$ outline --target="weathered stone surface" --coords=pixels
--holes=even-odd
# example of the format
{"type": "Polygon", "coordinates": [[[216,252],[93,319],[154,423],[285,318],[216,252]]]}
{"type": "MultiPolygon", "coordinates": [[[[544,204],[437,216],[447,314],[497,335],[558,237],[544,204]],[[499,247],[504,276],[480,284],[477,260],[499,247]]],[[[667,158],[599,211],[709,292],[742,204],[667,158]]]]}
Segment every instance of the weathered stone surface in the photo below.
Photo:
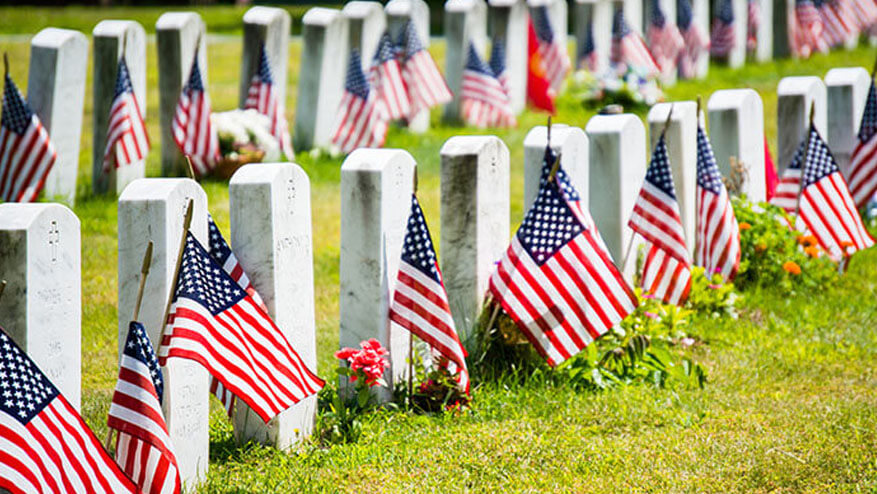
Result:
{"type": "Polygon", "coordinates": [[[341,232],[340,255],[340,346],[358,348],[360,341],[375,338],[390,350],[390,367],[384,375],[390,387],[381,389],[380,397],[386,401],[391,397],[393,383],[401,382],[407,374],[406,360],[411,336],[407,330],[390,322],[388,315],[396,281],[412,196],[415,162],[408,152],[397,149],[358,149],[346,157],[341,170],[341,232]]]}
{"type": "MultiPolygon", "coordinates": [[[[232,177],[229,186],[231,229],[231,244],[239,263],[268,308],[269,314],[308,367],[316,372],[316,356],[313,259],[311,227],[310,189],[308,176],[300,166],[292,163],[260,163],[243,166],[232,177]]],[[[265,424],[259,416],[239,400],[236,406],[234,420],[236,437],[240,443],[252,440],[286,449],[310,436],[313,430],[317,401],[316,395],[303,400],[265,424]]]]}
{"type": "Polygon", "coordinates": [[[479,314],[492,272],[508,246],[510,227],[510,200],[509,196],[510,176],[509,151],[503,141],[494,136],[455,136],[446,141],[441,150],[441,212],[440,265],[454,321],[462,340],[466,341],[479,314]]]}
{"type": "Polygon", "coordinates": [[[774,4],[773,0],[756,0],[759,2],[760,14],[760,23],[756,32],[756,46],[754,56],[756,61],[761,62],[765,62],[771,60],[774,56],[773,51],[774,43],[773,16],[774,4]]]}
{"type": "Polygon", "coordinates": [[[732,89],[715,91],[708,101],[709,133],[717,164],[724,177],[731,176],[730,158],[734,157],[745,166],[746,171],[742,185],[742,192],[747,194],[750,200],[757,202],[766,200],[766,190],[764,168],[764,125],[762,101],[758,93],[751,89],[732,89]]]}
{"type": "MultiPolygon", "coordinates": [[[[120,352],[125,340],[137,295],[143,256],[149,241],[153,241],[154,247],[150,269],[145,286],[139,319],[143,324],[156,351],[164,328],[162,320],[173,282],[187,204],[191,198],[194,203],[190,231],[204,246],[208,245],[207,228],[207,197],[201,187],[191,179],[157,178],[146,178],[133,181],[119,197],[118,218],[118,328],[120,352]]],[[[179,358],[171,358],[163,369],[164,387],[163,411],[178,462],[182,481],[191,489],[206,476],[209,460],[209,432],[208,371],[196,362],[179,358]]]]}
{"type": "Polygon", "coordinates": [[[506,69],[512,109],[517,113],[522,112],[526,105],[526,85],[528,66],[528,55],[527,44],[519,41],[527,38],[528,9],[524,0],[488,0],[488,10],[489,34],[493,39],[505,42],[506,60],[506,69]]]}
{"type": "Polygon", "coordinates": [[[777,87],[777,124],[778,154],[777,167],[780,175],[789,164],[796,150],[809,131],[809,124],[811,105],[815,110],[814,123],[818,131],[823,137],[827,137],[827,92],[825,84],[819,77],[811,76],[787,77],[781,79],[777,87]]]}
{"type": "Polygon", "coordinates": [[[79,410],[81,402],[81,259],[80,220],[64,205],[48,203],[0,203],[0,272],[7,285],[0,301],[0,325],[16,343],[20,345],[65,397],[75,409],[79,410]]]}
{"type": "Polygon", "coordinates": [[[208,86],[209,72],[207,63],[206,46],[207,42],[205,25],[199,14],[192,12],[170,12],[162,15],[156,22],[156,34],[158,61],[161,158],[162,176],[177,177],[186,176],[188,165],[173,139],[172,126],[176,108],[183,86],[190,75],[193,60],[197,52],[198,62],[204,86],[208,86]]]}
{"type": "Polygon", "coordinates": [[[57,153],[57,158],[45,181],[44,197],[72,204],[75,199],[79,160],[88,52],[88,39],[79,31],[46,27],[31,40],[31,49],[27,97],[28,103],[46,129],[57,153]]]}
{"type": "Polygon", "coordinates": [[[829,70],[825,77],[825,83],[827,87],[827,137],[827,142],[835,158],[845,177],[849,178],[849,166],[851,154],[858,141],[857,136],[861,122],[871,81],[870,74],[862,67],[849,67],[847,68],[836,68],[829,70]]]}
{"type": "Polygon", "coordinates": [[[348,45],[348,22],[339,10],[315,7],[307,11],[303,18],[303,42],[293,138],[295,150],[307,150],[313,148],[327,147],[330,142],[345,84],[347,63],[349,54],[348,45]]]}
{"type": "MultiPolygon", "coordinates": [[[[560,155],[561,165],[579,194],[583,204],[588,204],[589,192],[589,138],[581,128],[560,124],[553,124],[551,133],[552,149],[560,155]]],[[[547,126],[538,126],[531,129],[524,140],[524,214],[528,211],[538,193],[543,160],[547,141],[547,126]]]]}
{"type": "MultiPolygon", "coordinates": [[[[117,169],[112,167],[106,174],[103,170],[104,153],[106,146],[110,114],[114,98],[119,62],[124,47],[124,54],[136,100],[142,115],[146,120],[146,34],[144,29],[138,22],[126,20],[105,20],[97,24],[92,33],[94,41],[93,98],[92,190],[96,195],[110,193],[118,196],[131,181],[145,177],[145,160],[141,160],[117,169]]],[[[151,135],[153,145],[157,144],[157,140],[151,135]]]]}
{"type": "Polygon", "coordinates": [[[387,27],[386,15],[380,2],[372,1],[353,0],[344,5],[342,13],[348,21],[349,27],[349,45],[351,49],[355,48],[359,50],[366,65],[371,61],[375,54],[380,39],[387,27]]]}
{"type": "Polygon", "coordinates": [[[574,33],[577,45],[575,67],[580,65],[588,30],[591,29],[598,66],[601,70],[608,68],[611,49],[612,15],[613,17],[612,3],[605,0],[575,0],[573,16],[574,33]]]}
{"type": "Polygon", "coordinates": [[[788,28],[789,24],[789,20],[794,18],[794,0],[763,0],[766,2],[772,2],[773,6],[772,13],[773,59],[788,58],[791,54],[791,49],[789,41],[789,33],[788,28]]]}
{"type": "Polygon", "coordinates": [[[251,80],[254,74],[258,71],[260,59],[260,49],[264,42],[265,48],[275,85],[274,86],[278,99],[285,107],[288,78],[289,41],[291,30],[291,21],[289,13],[285,9],[259,6],[250,8],[243,16],[243,40],[241,70],[241,75],[239,85],[239,104],[242,108],[246,101],[251,80]]]}

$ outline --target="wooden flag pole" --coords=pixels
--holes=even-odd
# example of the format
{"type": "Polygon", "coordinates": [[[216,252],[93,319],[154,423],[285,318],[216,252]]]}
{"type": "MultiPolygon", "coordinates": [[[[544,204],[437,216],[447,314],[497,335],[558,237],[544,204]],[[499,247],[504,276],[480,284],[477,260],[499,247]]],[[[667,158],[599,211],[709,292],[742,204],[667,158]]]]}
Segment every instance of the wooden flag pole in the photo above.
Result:
{"type": "Polygon", "coordinates": [[[673,114],[674,104],[671,103],[671,107],[670,108],[664,125],[660,135],[661,138],[664,138],[667,131],[671,122],[672,114],[673,114]]]}
{"type": "Polygon", "coordinates": [[[877,56],[875,56],[875,58],[874,65],[872,69],[871,76],[872,82],[877,72],[877,56]]]}
{"type": "Polygon", "coordinates": [[[1,298],[7,284],[6,280],[0,280],[0,298],[1,298]]]}
{"type": "Polygon", "coordinates": [[[187,166],[186,170],[188,177],[189,178],[197,182],[198,180],[195,174],[193,166],[189,155],[185,155],[186,163],[187,161],[187,166]]]}
{"type": "Polygon", "coordinates": [[[9,72],[8,52],[4,52],[3,56],[4,66],[4,76],[7,76],[9,72]]]}
{"type": "MultiPolygon", "coordinates": [[[[795,211],[796,221],[799,214],[801,199],[804,187],[804,174],[806,170],[806,151],[804,157],[804,162],[802,165],[801,174],[801,178],[798,191],[795,211]]],[[[809,118],[809,128],[806,130],[808,137],[806,141],[809,147],[809,134],[814,124],[815,106],[815,101],[811,103],[809,118]]],[[[807,234],[806,230],[803,234],[807,234]]]]}
{"type": "Polygon", "coordinates": [[[193,213],[194,203],[193,199],[189,199],[187,206],[176,262],[172,282],[171,288],[168,295],[168,299],[161,323],[163,325],[160,334],[158,345],[160,346],[167,327],[167,320],[177,286],[177,281],[182,262],[183,253],[186,245],[187,235],[191,224],[193,213]]]}

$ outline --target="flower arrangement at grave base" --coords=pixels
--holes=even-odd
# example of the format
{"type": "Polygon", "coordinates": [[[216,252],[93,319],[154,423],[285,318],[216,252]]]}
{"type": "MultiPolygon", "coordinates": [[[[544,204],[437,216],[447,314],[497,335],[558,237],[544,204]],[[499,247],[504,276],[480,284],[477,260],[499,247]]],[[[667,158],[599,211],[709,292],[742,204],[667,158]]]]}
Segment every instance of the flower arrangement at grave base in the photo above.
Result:
{"type": "Polygon", "coordinates": [[[664,100],[664,95],[655,77],[649,77],[640,71],[629,69],[624,73],[620,74],[611,70],[596,74],[586,70],[578,70],[572,75],[569,92],[587,108],[597,108],[611,104],[620,104],[627,110],[645,109],[664,100]]]}
{"type": "MultiPolygon", "coordinates": [[[[459,374],[453,374],[447,369],[446,358],[438,356],[430,367],[423,370],[417,369],[417,378],[418,384],[412,390],[409,400],[412,410],[422,413],[438,414],[445,413],[460,414],[470,406],[470,398],[464,390],[460,389],[459,382],[459,374]]],[[[407,384],[401,382],[399,387],[404,389],[397,390],[397,403],[404,400],[407,394],[407,384]]]]}
{"type": "Polygon", "coordinates": [[[329,444],[355,443],[362,434],[362,416],[379,408],[372,389],[376,386],[386,386],[383,376],[385,370],[390,366],[386,357],[390,352],[375,339],[360,342],[360,348],[342,348],[334,356],[344,362],[335,370],[337,374],[343,378],[344,384],[340,385],[335,384],[326,386],[320,391],[318,402],[319,413],[317,430],[322,441],[329,444]]]}
{"type": "Polygon", "coordinates": [[[213,174],[221,179],[228,179],[237,169],[246,164],[251,163],[280,161],[282,156],[280,144],[270,132],[271,126],[270,118],[253,109],[246,110],[240,109],[230,111],[211,113],[211,123],[217,131],[221,158],[214,169],[213,174]]]}

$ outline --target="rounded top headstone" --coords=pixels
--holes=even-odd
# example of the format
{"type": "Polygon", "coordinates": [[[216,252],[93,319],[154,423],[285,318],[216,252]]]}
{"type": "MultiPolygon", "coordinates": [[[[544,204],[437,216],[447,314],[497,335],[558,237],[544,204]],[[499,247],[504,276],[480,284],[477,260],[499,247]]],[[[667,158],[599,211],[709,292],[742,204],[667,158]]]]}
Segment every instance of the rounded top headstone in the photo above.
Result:
{"type": "Polygon", "coordinates": [[[342,11],[345,16],[349,18],[366,18],[375,13],[375,11],[382,12],[383,10],[381,3],[374,1],[353,0],[345,4],[342,11]]]}
{"type": "Polygon", "coordinates": [[[55,218],[66,217],[66,220],[73,222],[78,226],[80,222],[77,216],[67,206],[57,203],[4,203],[0,205],[0,229],[13,230],[27,230],[40,219],[43,215],[49,215],[55,218]]]}
{"type": "Polygon", "coordinates": [[[50,27],[42,30],[35,35],[31,41],[31,46],[37,46],[51,48],[57,47],[70,42],[88,44],[86,36],[79,31],[73,30],[50,27]]]}
{"type": "Polygon", "coordinates": [[[156,22],[156,30],[178,30],[183,28],[187,24],[194,22],[201,22],[201,18],[200,15],[194,12],[168,12],[161,15],[156,22]]]}
{"type": "Polygon", "coordinates": [[[864,81],[866,84],[870,79],[870,73],[865,69],[861,67],[842,67],[840,68],[833,68],[828,71],[825,76],[824,81],[827,86],[842,85],[864,81]]]}
{"type": "Polygon", "coordinates": [[[305,13],[302,19],[303,24],[312,25],[321,25],[323,26],[328,25],[335,21],[340,14],[340,10],[321,7],[313,7],[305,13]]]}
{"type": "Polygon", "coordinates": [[[272,182],[285,175],[290,176],[303,176],[304,180],[309,180],[306,173],[298,164],[287,162],[282,162],[278,163],[259,163],[247,164],[240,168],[234,173],[229,182],[229,186],[244,184],[263,183],[272,182]]]}
{"type": "Polygon", "coordinates": [[[823,80],[816,76],[788,76],[790,77],[785,77],[780,80],[777,87],[777,95],[788,94],[798,94],[808,92],[815,87],[824,86],[823,80]]]}
{"type": "Polygon", "coordinates": [[[92,35],[96,37],[114,37],[123,35],[130,29],[140,31],[145,38],[145,30],[141,24],[132,20],[102,20],[93,28],[92,35]]]}
{"type": "Polygon", "coordinates": [[[595,115],[587,123],[585,130],[588,135],[625,132],[628,128],[641,128],[644,134],[645,129],[643,124],[639,117],[633,114],[625,113],[614,115],[595,115]]]}
{"type": "Polygon", "coordinates": [[[361,148],[355,150],[349,154],[342,164],[342,171],[379,171],[392,164],[401,163],[409,163],[412,167],[416,164],[415,160],[407,151],[400,149],[381,149],[361,148]]]}
{"type": "Polygon", "coordinates": [[[448,139],[441,148],[440,153],[442,155],[479,154],[488,147],[498,147],[508,153],[508,149],[504,142],[496,136],[489,135],[487,136],[454,136],[448,139]]]}
{"type": "Polygon", "coordinates": [[[272,7],[260,6],[254,6],[246,11],[243,17],[243,23],[263,24],[267,24],[278,18],[289,18],[290,16],[288,12],[284,9],[272,7]]]}
{"type": "Polygon", "coordinates": [[[134,201],[147,199],[152,200],[166,198],[172,195],[180,188],[196,188],[206,199],[206,194],[197,182],[188,178],[141,178],[130,183],[123,191],[119,198],[119,202],[126,201],[134,201]]]}
{"type": "Polygon", "coordinates": [[[714,91],[708,100],[707,107],[710,109],[722,109],[739,107],[743,103],[753,100],[757,100],[758,104],[761,104],[761,99],[759,94],[754,90],[750,88],[742,88],[740,89],[727,89],[714,91]]]}

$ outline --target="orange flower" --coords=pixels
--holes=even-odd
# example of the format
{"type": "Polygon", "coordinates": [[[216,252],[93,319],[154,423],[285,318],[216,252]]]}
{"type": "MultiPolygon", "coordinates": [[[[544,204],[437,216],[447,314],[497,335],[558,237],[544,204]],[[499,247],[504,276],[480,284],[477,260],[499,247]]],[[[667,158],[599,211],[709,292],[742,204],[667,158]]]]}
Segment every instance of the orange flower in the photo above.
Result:
{"type": "Polygon", "coordinates": [[[793,275],[801,275],[801,270],[800,266],[796,263],[792,261],[788,261],[783,264],[783,269],[787,272],[793,275]]]}
{"type": "Polygon", "coordinates": [[[755,249],[756,253],[762,253],[767,250],[767,245],[764,243],[760,243],[755,245],[755,249]]]}
{"type": "Polygon", "coordinates": [[[841,241],[840,243],[840,247],[844,249],[854,246],[854,245],[852,242],[848,241],[841,241]]]}
{"type": "Polygon", "coordinates": [[[747,222],[743,222],[739,224],[739,229],[742,231],[751,229],[751,225],[747,222]]]}
{"type": "Polygon", "coordinates": [[[809,235],[810,236],[806,236],[805,235],[803,245],[806,247],[804,248],[818,245],[818,242],[815,236],[809,235]]]}
{"type": "Polygon", "coordinates": [[[816,258],[818,257],[820,252],[818,248],[814,246],[809,246],[804,249],[805,253],[812,258],[816,258]]]}

